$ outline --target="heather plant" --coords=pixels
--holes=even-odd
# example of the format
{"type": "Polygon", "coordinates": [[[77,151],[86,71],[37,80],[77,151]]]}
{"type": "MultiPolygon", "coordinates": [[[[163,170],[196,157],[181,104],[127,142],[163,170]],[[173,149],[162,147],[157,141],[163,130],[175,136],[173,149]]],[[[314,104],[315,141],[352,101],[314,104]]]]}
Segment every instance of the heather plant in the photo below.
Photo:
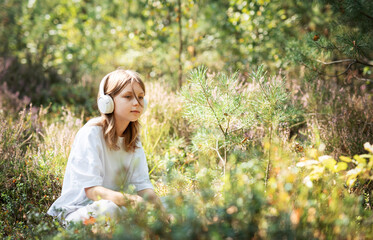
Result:
{"type": "Polygon", "coordinates": [[[19,112],[28,105],[30,104],[30,99],[26,97],[24,97],[20,98],[19,93],[20,92],[14,93],[10,91],[6,82],[5,82],[0,85],[0,108],[6,116],[10,116],[15,117],[18,112],[19,112]]]}
{"type": "Polygon", "coordinates": [[[373,133],[373,124],[369,121],[373,117],[372,100],[372,93],[367,84],[358,84],[354,85],[348,84],[341,85],[335,80],[328,80],[318,79],[313,83],[301,84],[292,82],[293,94],[293,100],[302,104],[306,117],[303,126],[303,138],[309,139],[318,137],[325,144],[327,152],[334,157],[342,155],[351,155],[358,154],[364,151],[363,146],[365,142],[371,141],[371,137],[373,133]],[[317,128],[318,136],[314,136],[316,132],[312,130],[317,128]]]}
{"type": "MultiPolygon", "coordinates": [[[[53,118],[45,116],[48,109],[44,110],[44,114],[39,114],[37,117],[42,125],[42,129],[36,133],[35,139],[37,146],[34,151],[32,157],[41,167],[48,168],[58,179],[62,184],[62,180],[64,171],[72,144],[76,133],[83,125],[83,121],[82,117],[78,118],[73,114],[71,110],[62,107],[59,114],[53,118]]],[[[58,196],[54,196],[55,199],[58,196]]]]}
{"type": "Polygon", "coordinates": [[[325,0],[312,2],[322,9],[323,17],[300,38],[290,41],[287,45],[287,58],[293,62],[296,68],[295,72],[297,80],[301,85],[302,98],[306,99],[306,111],[314,116],[311,125],[316,125],[320,132],[320,137],[326,145],[327,150],[335,157],[341,155],[351,155],[358,154],[364,151],[363,144],[371,139],[373,132],[371,121],[372,115],[372,62],[373,45],[371,40],[373,32],[371,26],[372,22],[371,10],[373,6],[372,1],[343,1],[325,0]],[[299,65],[304,66],[299,69],[299,65]]]}
{"type": "MultiPolygon", "coordinates": [[[[37,228],[41,222],[40,220],[51,201],[51,197],[58,191],[60,184],[53,174],[46,168],[41,168],[37,160],[33,156],[36,146],[36,134],[40,130],[40,126],[37,120],[37,114],[33,114],[31,110],[23,110],[19,114],[18,118],[14,119],[5,116],[4,113],[0,113],[1,130],[0,131],[0,139],[1,165],[0,182],[1,195],[0,202],[2,210],[0,216],[1,228],[0,233],[2,237],[12,236],[19,239],[44,232],[43,227],[37,228]]],[[[49,226],[48,231],[55,226],[53,222],[49,220],[41,224],[44,226],[49,226]]]]}
{"type": "Polygon", "coordinates": [[[31,108],[20,111],[17,117],[7,116],[2,112],[0,113],[1,127],[0,135],[1,139],[0,150],[2,154],[0,167],[1,193],[0,203],[3,210],[0,215],[1,228],[0,233],[2,237],[12,236],[16,238],[39,237],[57,230],[61,225],[45,213],[53,201],[58,197],[60,193],[64,170],[67,160],[69,149],[72,143],[73,137],[82,124],[82,120],[77,118],[68,109],[63,109],[57,121],[47,117],[48,109],[41,108],[38,110],[32,107],[31,108]]]}

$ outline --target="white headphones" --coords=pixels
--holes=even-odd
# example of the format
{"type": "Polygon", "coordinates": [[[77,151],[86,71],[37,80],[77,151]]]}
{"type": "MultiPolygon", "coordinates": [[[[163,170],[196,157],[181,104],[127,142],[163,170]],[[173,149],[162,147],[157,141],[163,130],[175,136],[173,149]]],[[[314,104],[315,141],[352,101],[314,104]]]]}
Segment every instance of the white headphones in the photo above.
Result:
{"type": "MultiPolygon", "coordinates": [[[[99,97],[97,101],[98,106],[99,110],[102,114],[109,114],[113,112],[114,110],[114,102],[111,96],[104,93],[104,87],[108,78],[111,73],[109,73],[102,79],[99,88],[99,97]]],[[[146,99],[144,98],[143,114],[146,111],[148,103],[146,99]]]]}

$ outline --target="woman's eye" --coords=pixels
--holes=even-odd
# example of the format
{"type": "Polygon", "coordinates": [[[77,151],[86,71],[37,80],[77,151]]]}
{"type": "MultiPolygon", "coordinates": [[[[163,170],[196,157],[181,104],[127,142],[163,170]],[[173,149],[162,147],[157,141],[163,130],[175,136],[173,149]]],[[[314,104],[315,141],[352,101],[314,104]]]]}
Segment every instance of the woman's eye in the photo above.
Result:
{"type": "Polygon", "coordinates": [[[129,99],[132,97],[128,95],[127,95],[123,97],[129,99]]]}
{"type": "Polygon", "coordinates": [[[142,96],[140,96],[139,99],[142,100],[145,98],[142,96]]]}

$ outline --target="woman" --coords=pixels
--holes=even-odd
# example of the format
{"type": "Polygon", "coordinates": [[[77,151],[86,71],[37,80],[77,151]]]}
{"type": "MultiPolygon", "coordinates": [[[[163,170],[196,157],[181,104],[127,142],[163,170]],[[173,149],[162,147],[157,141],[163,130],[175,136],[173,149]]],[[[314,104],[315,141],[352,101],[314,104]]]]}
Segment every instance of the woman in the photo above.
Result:
{"type": "Polygon", "coordinates": [[[113,217],[116,212],[125,212],[126,207],[134,207],[145,199],[164,210],[159,198],[155,193],[149,178],[147,162],[139,137],[140,126],[138,120],[146,107],[145,94],[145,86],[138,73],[132,71],[119,69],[108,74],[101,80],[98,99],[98,106],[102,117],[92,119],[79,130],[75,138],[69,157],[64,178],[61,196],[57,199],[49,209],[48,214],[55,216],[66,222],[74,221],[75,222],[87,219],[91,217],[108,216],[113,217]],[[134,187],[135,194],[124,193],[123,191],[130,189],[129,185],[134,187]]]}

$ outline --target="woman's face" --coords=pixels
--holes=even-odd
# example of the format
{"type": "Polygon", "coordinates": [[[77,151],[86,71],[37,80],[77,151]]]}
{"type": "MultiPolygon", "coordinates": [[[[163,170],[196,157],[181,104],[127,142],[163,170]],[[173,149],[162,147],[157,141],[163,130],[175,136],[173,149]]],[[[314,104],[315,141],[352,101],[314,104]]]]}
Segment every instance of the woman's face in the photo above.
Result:
{"type": "Polygon", "coordinates": [[[143,111],[144,101],[144,96],[145,94],[139,83],[135,82],[132,84],[134,92],[132,89],[131,84],[129,84],[117,95],[113,98],[114,102],[114,116],[117,122],[127,124],[130,122],[136,121],[141,115],[143,111]],[[134,95],[136,94],[138,101],[134,95]],[[138,100],[141,102],[139,104],[138,100]]]}

